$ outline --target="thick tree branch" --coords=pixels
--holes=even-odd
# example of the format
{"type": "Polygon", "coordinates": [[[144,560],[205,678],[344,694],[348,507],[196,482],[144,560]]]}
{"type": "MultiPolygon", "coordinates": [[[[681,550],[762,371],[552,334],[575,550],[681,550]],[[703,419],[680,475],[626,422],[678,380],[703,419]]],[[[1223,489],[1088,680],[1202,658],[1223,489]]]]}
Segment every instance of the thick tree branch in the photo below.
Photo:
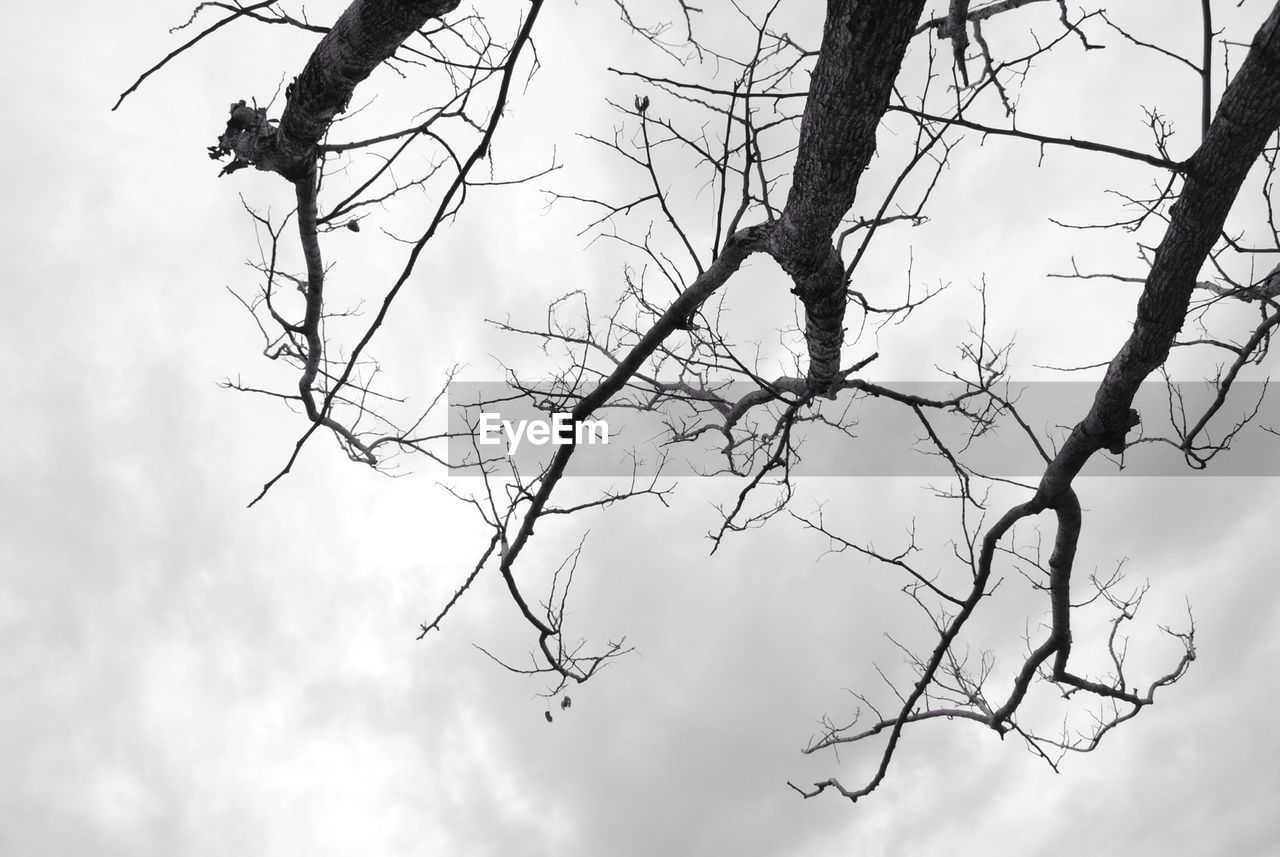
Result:
{"type": "Polygon", "coordinates": [[[292,178],[315,157],[315,148],[326,133],[336,116],[345,110],[355,88],[378,66],[393,55],[405,40],[429,21],[455,9],[460,0],[356,0],[345,11],[313,52],[302,72],[295,81],[280,122],[276,146],[280,164],[279,171],[292,178]]]}
{"type": "Polygon", "coordinates": [[[216,151],[234,152],[239,163],[251,164],[261,170],[277,172],[293,182],[304,178],[315,163],[319,144],[338,115],[345,110],[357,85],[367,78],[374,69],[393,56],[406,39],[432,19],[455,9],[460,0],[354,0],[316,47],[303,70],[286,91],[286,105],[278,126],[267,125],[264,118],[237,119],[234,105],[231,124],[211,154],[216,157],[216,151]]]}
{"type": "Polygon", "coordinates": [[[805,334],[809,356],[808,381],[815,390],[824,391],[839,371],[847,293],[844,266],[832,238],[852,205],[860,178],[875,153],[877,127],[886,111],[907,45],[924,7],[923,0],[832,0],[828,5],[821,49],[812,74],[789,196],[770,241],[770,252],[795,283],[795,291],[805,305],[805,334]]]}
{"type": "Polygon", "coordinates": [[[1132,333],[1111,362],[1087,416],[1075,427],[1041,478],[1037,499],[1051,508],[1093,454],[1123,439],[1130,426],[1130,408],[1140,384],[1165,361],[1184,322],[1198,275],[1219,235],[1246,176],[1280,122],[1280,4],[1276,5],[1253,39],[1251,49],[1225,93],[1200,147],[1188,161],[1185,185],[1169,213],[1169,224],[1156,252],[1139,301],[1132,333]]]}

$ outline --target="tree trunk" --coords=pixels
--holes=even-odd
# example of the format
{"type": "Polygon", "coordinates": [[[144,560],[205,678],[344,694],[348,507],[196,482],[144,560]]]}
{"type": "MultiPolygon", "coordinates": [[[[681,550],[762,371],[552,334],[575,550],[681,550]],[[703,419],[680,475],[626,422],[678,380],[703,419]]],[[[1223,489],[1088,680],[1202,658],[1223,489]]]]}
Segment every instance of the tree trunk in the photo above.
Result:
{"type": "Polygon", "coordinates": [[[876,132],[887,107],[905,52],[925,6],[923,0],[830,0],[818,59],[812,73],[788,200],[770,240],[770,252],[795,283],[795,291],[805,305],[809,388],[822,391],[834,381],[839,370],[847,292],[844,265],[832,242],[833,235],[854,201],[860,177],[876,151],[876,132]]]}

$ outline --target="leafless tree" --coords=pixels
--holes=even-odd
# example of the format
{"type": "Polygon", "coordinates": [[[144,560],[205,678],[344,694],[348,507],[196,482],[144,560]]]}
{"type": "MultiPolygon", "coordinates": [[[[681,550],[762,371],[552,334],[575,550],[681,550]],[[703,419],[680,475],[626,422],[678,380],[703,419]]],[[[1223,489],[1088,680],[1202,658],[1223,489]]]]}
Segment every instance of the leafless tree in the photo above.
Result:
{"type": "MultiPolygon", "coordinates": [[[[614,105],[623,122],[611,135],[583,129],[645,185],[635,197],[613,200],[562,186],[553,199],[586,210],[588,230],[618,246],[626,288],[602,316],[581,292],[556,301],[542,326],[503,320],[499,326],[564,354],[553,383],[515,389],[580,423],[612,407],[688,414],[669,423],[671,444],[712,436],[722,442],[723,470],[740,478],[712,543],[785,514],[837,550],[859,553],[896,569],[934,632],[931,646],[901,646],[914,675],[904,684],[889,679],[888,703],[859,691],[856,715],[828,719],[805,753],[856,742],[880,741],[879,761],[856,786],[831,779],[793,788],[808,798],[829,790],[856,801],[883,782],[906,726],[935,718],[966,720],[1021,739],[1052,766],[1068,751],[1087,751],[1183,676],[1196,656],[1194,626],[1168,631],[1180,650],[1165,673],[1141,680],[1127,674],[1122,626],[1133,619],[1145,589],[1125,593],[1119,573],[1080,584],[1073,565],[1084,524],[1075,478],[1101,452],[1120,456],[1133,443],[1159,441],[1199,468],[1228,446],[1249,415],[1215,441],[1206,432],[1244,368],[1263,360],[1280,317],[1280,269],[1254,262],[1280,250],[1272,203],[1280,114],[1280,3],[1246,36],[1217,29],[1210,0],[1187,19],[1203,50],[1188,58],[1125,29],[1100,10],[1073,9],[1063,0],[949,0],[828,0],[821,32],[788,31],[786,6],[703,8],[678,0],[656,24],[653,11],[614,0],[629,30],[684,64],[681,79],[630,69],[611,70],[635,82],[635,102],[614,105]],[[878,354],[858,349],[866,326],[905,323],[936,291],[891,297],[859,286],[858,269],[876,236],[921,221],[963,134],[1017,138],[1043,152],[1065,146],[1132,163],[1156,188],[1149,196],[1123,195],[1133,217],[1089,226],[1134,231],[1145,270],[1134,274],[1072,270],[1064,278],[1107,277],[1141,286],[1130,335],[1115,349],[1088,409],[1060,439],[1033,430],[1006,387],[1006,347],[991,340],[983,315],[953,372],[956,394],[932,399],[865,378],[878,354]],[[813,424],[845,431],[868,397],[906,408],[949,468],[960,530],[946,568],[918,564],[915,534],[895,553],[842,534],[845,522],[791,512],[799,437],[813,424]],[[1193,73],[1202,117],[1198,145],[1178,153],[1163,115],[1149,110],[1149,150],[1026,130],[1015,122],[1021,82],[1048,52],[1076,51],[1081,64],[1108,42],[1128,44],[1193,73]],[[794,372],[769,375],[725,331],[726,287],[754,253],[776,261],[796,309],[794,372]],[[1172,437],[1139,436],[1135,395],[1178,346],[1229,353],[1208,409],[1181,417],[1172,437]],[[1046,621],[1012,669],[960,645],[966,626],[1005,574],[1015,569],[1045,598],[1046,621]],[[1023,498],[1002,510],[989,508],[985,486],[1003,481],[975,471],[935,426],[943,418],[961,418],[974,438],[1009,420],[1044,463],[1037,483],[1008,485],[1023,498]],[[1069,701],[1089,698],[1085,723],[1045,732],[1019,718],[1037,679],[1069,701]],[[1226,232],[1229,214],[1247,186],[1261,192],[1267,223],[1241,232],[1226,232]],[[1228,302],[1257,310],[1247,330],[1212,333],[1210,312],[1228,302]],[[1112,611],[1101,640],[1073,637],[1073,619],[1089,603],[1112,611]],[[1020,17],[1036,36],[1027,50],[1004,48],[992,34],[998,21],[1020,17]],[[1072,665],[1081,642],[1099,646],[1110,666],[1093,676],[1072,665]],[[1047,558],[1017,525],[1045,515],[1054,534],[1047,558]],[[896,148],[877,155],[877,131],[893,128],[896,148]],[[877,193],[859,193],[864,174],[875,169],[877,193]],[[712,13],[733,26],[702,26],[712,13]],[[1190,321],[1201,332],[1179,338],[1190,321]]],[[[130,86],[121,101],[169,61],[225,28],[267,23],[314,33],[319,44],[286,88],[277,120],[272,100],[237,99],[210,153],[225,175],[252,166],[293,184],[297,208],[281,221],[246,205],[260,237],[259,289],[241,300],[263,334],[266,356],[296,368],[296,390],[228,385],[278,398],[302,413],[306,424],[290,456],[253,502],[288,473],[310,438],[330,433],[353,460],[378,469],[399,453],[418,452],[443,460],[432,410],[404,416],[378,387],[369,348],[427,247],[475,188],[528,180],[550,172],[502,177],[489,155],[507,104],[535,81],[540,0],[462,14],[456,0],[354,0],[332,24],[314,24],[288,0],[248,2],[202,2],[179,32],[216,18],[130,86]],[[349,339],[333,333],[349,313],[326,303],[325,234],[336,229],[360,230],[367,217],[423,187],[433,207],[406,240],[404,262],[366,322],[349,339]],[[334,143],[369,73],[385,64],[430,98],[384,134],[334,143]],[[285,261],[296,241],[304,269],[292,274],[285,261]]],[[[540,602],[516,567],[540,520],[639,497],[666,498],[666,486],[641,474],[593,500],[560,505],[556,496],[576,447],[565,444],[536,475],[508,472],[474,447],[484,489],[462,497],[485,519],[492,536],[452,597],[420,631],[434,631],[482,573],[498,573],[537,641],[529,665],[508,668],[550,678],[552,696],[588,679],[628,648],[619,640],[594,650],[565,636],[566,603],[579,552],[566,559],[540,602]]]]}

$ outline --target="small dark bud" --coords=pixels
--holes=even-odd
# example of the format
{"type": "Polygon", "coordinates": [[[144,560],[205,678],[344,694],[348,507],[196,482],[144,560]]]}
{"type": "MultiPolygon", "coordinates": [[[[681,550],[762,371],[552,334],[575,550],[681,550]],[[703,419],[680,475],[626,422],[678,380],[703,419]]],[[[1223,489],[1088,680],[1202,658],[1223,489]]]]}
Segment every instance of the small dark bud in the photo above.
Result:
{"type": "Polygon", "coordinates": [[[544,712],[545,718],[548,723],[553,722],[553,716],[549,710],[544,712]]]}
{"type": "Polygon", "coordinates": [[[567,710],[571,707],[572,701],[570,697],[566,695],[563,698],[560,704],[560,708],[563,710],[567,710]]]}
{"type": "Polygon", "coordinates": [[[346,228],[353,232],[359,232],[360,230],[359,222],[356,220],[351,220],[346,223],[346,228]]]}

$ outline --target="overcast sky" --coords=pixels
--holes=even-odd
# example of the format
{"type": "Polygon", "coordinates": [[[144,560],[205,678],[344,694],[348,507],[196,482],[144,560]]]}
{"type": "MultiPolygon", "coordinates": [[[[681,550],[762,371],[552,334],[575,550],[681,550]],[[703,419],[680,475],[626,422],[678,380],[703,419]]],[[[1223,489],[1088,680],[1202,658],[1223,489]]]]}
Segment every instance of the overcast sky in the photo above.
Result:
{"type": "MultiPolygon", "coordinates": [[[[225,377],[288,383],[261,359],[258,333],[227,289],[252,290],[255,240],[238,195],[263,211],[288,212],[292,192],[276,177],[244,171],[223,179],[205,153],[237,98],[265,99],[303,64],[316,39],[270,27],[235,26],[169,67],[112,114],[116,94],[178,42],[185,7],[133,2],[10,5],[2,73],[11,96],[1,168],[5,308],[0,317],[4,449],[0,466],[0,853],[16,855],[723,855],[1063,854],[1270,854],[1278,833],[1280,598],[1275,576],[1276,478],[1086,479],[1078,487],[1087,514],[1078,571],[1124,569],[1152,590],[1134,626],[1134,664],[1154,675],[1176,654],[1154,629],[1195,611],[1199,656],[1190,675],[1088,756],[1068,758],[1061,774],[974,724],[937,722],[908,730],[887,782],[855,807],[829,794],[806,802],[785,786],[836,776],[858,785],[874,765],[874,746],[801,756],[820,716],[851,713],[850,689],[881,693],[873,667],[908,676],[885,632],[919,640],[922,629],[889,571],[824,551],[825,543],[786,520],[731,540],[711,559],[705,534],[737,487],[724,480],[682,480],[671,510],[651,503],[541,526],[525,564],[551,568],[589,531],[570,616],[577,633],[597,642],[623,635],[637,650],[573,693],[574,707],[547,724],[541,684],[503,673],[472,645],[519,660],[535,643],[494,575],[483,577],[438,635],[414,638],[475,562],[486,536],[471,512],[443,491],[444,469],[415,461],[395,480],[348,462],[331,441],[312,442],[295,471],[251,511],[245,504],[284,461],[302,422],[273,403],[218,389],[225,377]]],[[[874,343],[885,355],[879,377],[931,380],[975,317],[973,284],[986,275],[993,327],[1018,343],[1011,363],[1021,378],[1046,377],[1036,367],[1108,360],[1131,322],[1134,287],[1045,279],[1071,263],[1141,275],[1131,236],[1063,231],[1046,220],[1108,219],[1121,211],[1106,187],[1143,193],[1159,176],[1084,153],[1041,152],[1026,143],[970,140],[943,179],[929,225],[888,237],[866,267],[864,287],[892,296],[910,260],[919,283],[953,283],[937,310],[874,343]]],[[[456,362],[471,380],[491,380],[529,350],[484,326],[486,316],[536,321],[550,299],[579,287],[606,305],[621,287],[618,247],[579,236],[583,211],[546,205],[539,185],[481,192],[430,248],[377,349],[398,392],[424,402],[456,362]]],[[[604,72],[608,64],[665,68],[661,56],[618,27],[612,4],[548,4],[538,37],[542,70],[515,100],[494,149],[499,172],[563,160],[558,191],[626,189],[622,166],[574,137],[576,130],[606,135],[618,119],[603,99],[628,102],[637,87],[604,72]]],[[[1038,67],[1018,112],[1023,127],[1147,148],[1140,106],[1159,106],[1176,121],[1175,154],[1185,157],[1196,139],[1196,79],[1186,70],[1125,49],[1099,25],[1106,52],[1070,46],[1038,67]]],[[[940,552],[955,524],[919,480],[807,480],[796,511],[824,508],[849,537],[892,547],[911,524],[940,552]]],[[[376,296],[399,260],[397,244],[368,229],[325,239],[335,289],[376,296]]],[[[993,602],[980,638],[1009,656],[1044,613],[1039,601],[993,602]]],[[[747,329],[791,297],[766,261],[745,270],[747,329]]],[[[1184,12],[1128,20],[1150,40],[1193,51],[1197,3],[1184,12]]],[[[1054,3],[1010,23],[1009,34],[1056,34],[1054,3]]],[[[1245,42],[1269,5],[1252,0],[1238,14],[1245,42]]],[[[816,44],[815,18],[792,10],[795,37],[816,44]]],[[[332,21],[343,2],[308,3],[312,20],[332,21]]],[[[413,234],[418,223],[387,216],[379,225],[413,234]]],[[[567,485],[574,497],[602,486],[567,485]]]]}

